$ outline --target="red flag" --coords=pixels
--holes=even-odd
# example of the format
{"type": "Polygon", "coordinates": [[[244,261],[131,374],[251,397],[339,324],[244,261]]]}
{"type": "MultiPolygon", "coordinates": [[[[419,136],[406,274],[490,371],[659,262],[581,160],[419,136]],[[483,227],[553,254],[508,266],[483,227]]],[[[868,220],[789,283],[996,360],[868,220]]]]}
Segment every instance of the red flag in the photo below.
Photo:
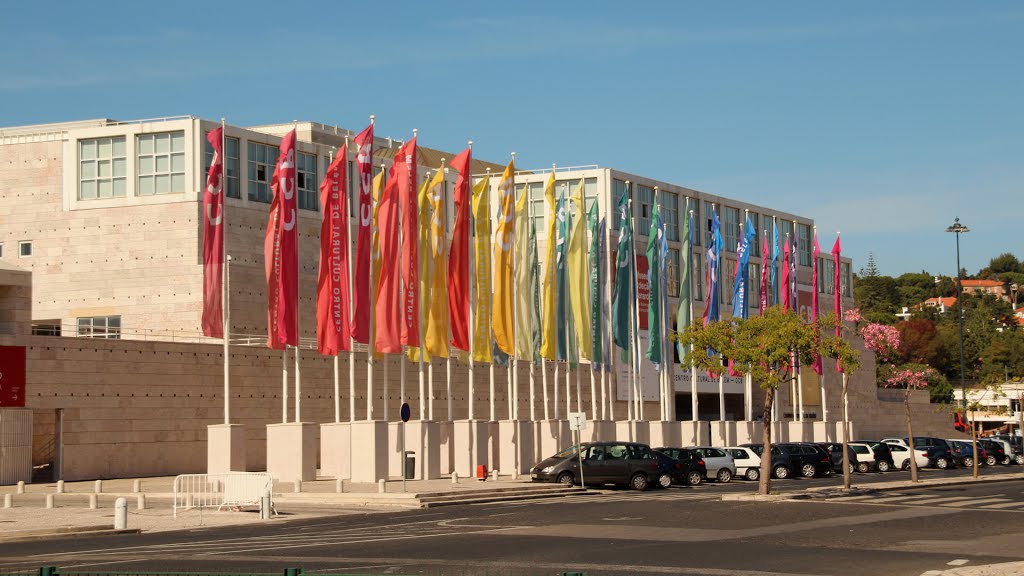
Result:
{"type": "Polygon", "coordinates": [[[768,306],[768,300],[769,264],[770,260],[769,255],[769,247],[768,243],[767,232],[763,235],[762,250],[762,261],[761,278],[759,296],[759,312],[762,316],[768,306]]]}
{"type": "Polygon", "coordinates": [[[223,127],[219,127],[207,133],[207,140],[214,149],[213,159],[207,176],[207,183],[203,195],[203,297],[202,330],[204,335],[216,338],[223,338],[223,313],[222,302],[223,280],[224,230],[223,210],[224,206],[223,183],[223,127]]]}
{"type": "Polygon", "coordinates": [[[781,303],[784,312],[789,311],[791,306],[789,285],[790,279],[790,268],[789,264],[790,260],[789,240],[788,235],[784,242],[783,255],[783,259],[780,283],[781,303]]]}
{"type": "Polygon", "coordinates": [[[374,337],[375,352],[397,354],[402,353],[401,332],[402,320],[401,307],[399,221],[399,206],[397,194],[397,183],[394,177],[395,165],[393,165],[378,204],[378,236],[380,252],[380,273],[375,302],[374,337]]]}
{"type": "MultiPolygon", "coordinates": [[[[814,324],[815,334],[818,334],[817,324],[819,313],[819,274],[818,261],[820,253],[820,248],[816,228],[814,232],[812,267],[812,304],[811,317],[814,324]]],[[[812,366],[815,372],[820,376],[823,372],[821,356],[816,354],[812,366]]]]}
{"type": "Polygon", "coordinates": [[[351,328],[352,338],[364,344],[369,343],[370,311],[372,299],[370,263],[371,259],[372,231],[372,218],[373,210],[371,193],[373,173],[373,123],[354,138],[357,149],[356,161],[359,185],[359,205],[358,209],[359,225],[356,248],[355,266],[353,276],[354,280],[352,293],[353,313],[351,328]]]}
{"type": "MultiPolygon", "coordinates": [[[[840,259],[841,249],[840,238],[837,232],[837,237],[831,252],[834,258],[834,276],[833,280],[834,286],[834,311],[836,318],[835,333],[836,337],[841,337],[842,306],[841,301],[840,276],[840,259]]],[[[839,372],[843,371],[839,360],[837,358],[836,367],[839,372]]]]}
{"type": "MultiPolygon", "coordinates": [[[[398,201],[401,206],[403,243],[401,253],[402,308],[401,343],[407,346],[416,347],[420,346],[420,314],[418,269],[419,265],[418,248],[417,160],[416,155],[416,136],[400,148],[394,158],[389,177],[389,184],[392,179],[396,181],[398,201]]],[[[387,259],[387,254],[381,256],[387,259]]]]}
{"type": "Polygon", "coordinates": [[[268,288],[268,347],[282,350],[285,345],[298,345],[297,322],[298,267],[295,130],[291,130],[282,141],[271,185],[273,195],[264,247],[265,265],[268,288]]]}
{"type": "Polygon", "coordinates": [[[349,275],[347,195],[347,146],[343,146],[329,167],[320,188],[320,202],[323,212],[323,217],[320,238],[320,255],[317,294],[317,346],[320,353],[326,355],[337,355],[338,351],[351,351],[351,339],[349,297],[349,275]]]}
{"type": "Polygon", "coordinates": [[[468,352],[470,346],[469,317],[469,268],[468,245],[469,239],[468,230],[470,202],[471,148],[467,148],[452,160],[450,166],[459,173],[454,190],[454,200],[457,210],[449,254],[448,281],[448,291],[451,337],[451,346],[468,352]]]}

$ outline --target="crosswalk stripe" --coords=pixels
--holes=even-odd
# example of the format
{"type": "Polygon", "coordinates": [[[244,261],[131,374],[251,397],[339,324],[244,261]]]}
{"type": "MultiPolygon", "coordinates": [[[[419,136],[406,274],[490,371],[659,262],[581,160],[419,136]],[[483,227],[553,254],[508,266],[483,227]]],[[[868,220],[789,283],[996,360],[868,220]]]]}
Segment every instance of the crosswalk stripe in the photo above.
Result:
{"type": "Polygon", "coordinates": [[[1024,506],[1024,502],[1017,501],[1013,502],[1009,502],[998,504],[992,504],[981,506],[979,508],[990,509],[1004,509],[1024,506]]]}
{"type": "Polygon", "coordinates": [[[985,503],[985,504],[989,503],[1006,502],[1006,498],[985,498],[983,499],[975,499],[966,501],[943,504],[944,506],[961,507],[970,506],[974,506],[985,503]]]}
{"type": "Polygon", "coordinates": [[[923,495],[907,495],[889,496],[883,497],[878,499],[879,502],[889,503],[890,502],[905,502],[915,500],[922,500],[935,497],[929,494],[923,495]]]}

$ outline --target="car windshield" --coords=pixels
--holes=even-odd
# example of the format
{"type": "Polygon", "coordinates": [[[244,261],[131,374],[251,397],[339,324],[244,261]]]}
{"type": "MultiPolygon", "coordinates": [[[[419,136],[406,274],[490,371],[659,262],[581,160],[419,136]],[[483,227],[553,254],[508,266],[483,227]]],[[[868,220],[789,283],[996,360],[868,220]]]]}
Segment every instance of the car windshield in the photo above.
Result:
{"type": "Polygon", "coordinates": [[[564,449],[552,457],[558,459],[563,459],[571,457],[577,455],[577,447],[578,446],[574,445],[564,449]]]}

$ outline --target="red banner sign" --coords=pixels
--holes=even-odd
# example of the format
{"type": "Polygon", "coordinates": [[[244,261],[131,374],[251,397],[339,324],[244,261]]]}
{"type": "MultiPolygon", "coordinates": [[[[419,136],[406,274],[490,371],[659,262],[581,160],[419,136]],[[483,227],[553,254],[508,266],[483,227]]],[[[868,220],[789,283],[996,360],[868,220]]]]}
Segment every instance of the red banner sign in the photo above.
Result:
{"type": "Polygon", "coordinates": [[[26,348],[19,346],[0,346],[0,407],[8,408],[13,407],[25,407],[26,357],[26,348]]]}
{"type": "Polygon", "coordinates": [[[648,321],[650,300],[649,265],[646,255],[636,253],[637,286],[639,321],[639,330],[648,330],[648,321]]]}

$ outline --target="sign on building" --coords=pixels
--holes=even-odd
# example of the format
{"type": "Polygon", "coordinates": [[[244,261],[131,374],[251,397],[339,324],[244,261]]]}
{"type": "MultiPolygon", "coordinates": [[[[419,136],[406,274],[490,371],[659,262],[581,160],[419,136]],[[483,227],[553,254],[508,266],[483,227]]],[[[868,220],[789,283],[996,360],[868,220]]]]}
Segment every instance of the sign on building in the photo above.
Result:
{"type": "Polygon", "coordinates": [[[22,346],[0,346],[0,407],[25,407],[26,355],[26,348],[22,346]]]}

